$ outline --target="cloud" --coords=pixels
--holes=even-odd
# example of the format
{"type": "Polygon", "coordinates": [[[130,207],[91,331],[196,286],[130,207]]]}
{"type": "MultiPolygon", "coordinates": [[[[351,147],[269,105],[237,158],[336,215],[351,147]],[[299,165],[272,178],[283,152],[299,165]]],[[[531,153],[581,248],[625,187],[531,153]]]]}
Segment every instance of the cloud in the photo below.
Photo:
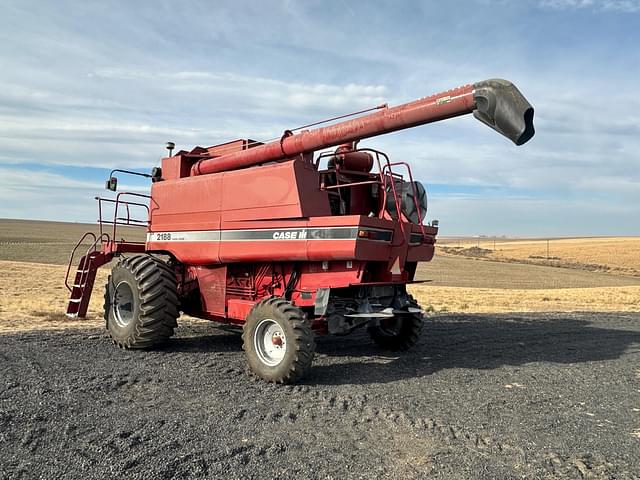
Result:
{"type": "MultiPolygon", "coordinates": [[[[45,171],[36,171],[18,168],[0,167],[0,218],[36,218],[63,221],[82,221],[92,223],[96,221],[98,214],[97,202],[93,200],[95,196],[109,197],[109,194],[105,195],[104,184],[100,182],[84,181],[45,171]]],[[[148,194],[149,189],[142,189],[138,186],[127,184],[126,180],[119,185],[119,191],[127,191],[148,194]]],[[[113,218],[113,204],[103,204],[103,219],[113,218]]],[[[139,207],[132,207],[132,216],[136,218],[145,218],[145,211],[139,207]]]]}
{"type": "Polygon", "coordinates": [[[482,218],[511,220],[524,229],[526,225],[493,197],[502,196],[504,203],[518,207],[540,228],[548,225],[538,210],[566,211],[564,227],[591,225],[585,213],[612,210],[610,227],[636,211],[628,206],[639,203],[640,101],[636,93],[640,67],[639,36],[635,17],[640,1],[551,1],[475,0],[471,5],[474,15],[454,15],[441,1],[409,2],[349,3],[359,21],[339,1],[276,2],[267,9],[257,0],[209,3],[187,2],[179,10],[164,2],[123,2],[120,6],[58,2],[55,6],[35,0],[7,2],[0,46],[4,72],[0,81],[0,167],[9,170],[3,188],[16,196],[2,196],[4,211],[14,216],[59,217],[61,211],[79,209],[94,190],[83,183],[85,167],[148,169],[158,164],[166,141],[175,141],[179,149],[225,142],[239,137],[262,140],[279,137],[285,129],[386,102],[393,105],[483,78],[502,76],[514,81],[536,107],[536,138],[519,149],[469,116],[366,140],[363,145],[377,147],[413,165],[416,176],[427,183],[455,185],[455,193],[441,191],[433,200],[433,208],[445,225],[448,217],[475,230],[482,218]],[[27,186],[34,176],[44,179],[44,185],[27,186]],[[24,163],[42,174],[25,169],[17,176],[24,163]],[[57,189],[43,190],[51,184],[65,185],[57,189]]]}
{"type": "Polygon", "coordinates": [[[101,68],[88,73],[89,83],[98,83],[102,90],[99,94],[91,84],[88,92],[73,92],[66,88],[59,91],[43,86],[19,85],[0,81],[0,145],[9,163],[21,163],[26,160],[43,164],[148,167],[156,164],[163,151],[162,147],[169,139],[187,150],[198,144],[207,146],[237,138],[250,138],[262,140],[279,137],[284,130],[298,125],[291,118],[314,119],[373,106],[384,102],[387,91],[385,86],[350,83],[341,84],[290,82],[269,78],[203,71],[157,72],[124,68],[101,68]],[[127,91],[128,103],[118,93],[127,91]]]}
{"type": "Polygon", "coordinates": [[[589,9],[595,11],[608,11],[630,13],[640,12],[640,0],[542,0],[539,4],[543,7],[562,10],[573,9],[589,9]]]}
{"type": "Polygon", "coordinates": [[[225,100],[241,99],[255,109],[278,108],[305,110],[312,108],[360,108],[382,103],[387,95],[387,87],[383,85],[368,85],[349,83],[342,85],[314,83],[288,82],[271,78],[241,75],[230,72],[219,73],[206,71],[182,71],[166,73],[141,71],[117,68],[99,69],[89,75],[92,77],[143,82],[147,87],[154,86],[169,93],[174,92],[220,97],[224,96],[225,100]]]}

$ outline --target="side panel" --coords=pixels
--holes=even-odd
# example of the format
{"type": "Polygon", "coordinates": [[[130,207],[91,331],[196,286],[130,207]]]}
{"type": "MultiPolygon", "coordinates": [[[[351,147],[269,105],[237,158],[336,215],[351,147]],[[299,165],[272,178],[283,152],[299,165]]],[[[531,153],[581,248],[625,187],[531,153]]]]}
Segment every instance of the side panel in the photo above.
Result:
{"type": "Polygon", "coordinates": [[[227,274],[227,269],[226,265],[220,265],[216,266],[208,267],[201,266],[196,268],[198,284],[202,303],[204,311],[212,315],[225,316],[226,312],[225,305],[227,274]]]}
{"type": "Polygon", "coordinates": [[[150,232],[197,230],[213,230],[220,229],[222,176],[218,175],[197,177],[190,177],[177,180],[171,180],[153,183],[151,190],[150,217],[150,232]]]}
{"type": "Polygon", "coordinates": [[[222,196],[222,217],[225,222],[264,220],[330,215],[328,193],[319,189],[319,175],[311,164],[301,161],[291,161],[278,164],[266,165],[248,169],[223,173],[222,196]]]}
{"type": "Polygon", "coordinates": [[[257,301],[248,300],[233,298],[235,299],[229,299],[228,304],[228,311],[227,318],[231,319],[233,323],[243,324],[246,318],[257,301]]]}
{"type": "Polygon", "coordinates": [[[224,221],[234,221],[279,218],[298,218],[302,216],[302,211],[294,174],[292,162],[281,164],[269,165],[219,174],[223,177],[221,197],[222,199],[221,208],[224,221]]]}
{"type": "MultiPolygon", "coordinates": [[[[268,228],[295,228],[300,224],[304,229],[308,216],[330,216],[330,211],[327,192],[320,190],[318,174],[313,165],[303,161],[296,160],[287,162],[256,167],[249,169],[163,181],[152,184],[151,216],[150,233],[147,244],[147,251],[167,251],[184,263],[198,265],[226,262],[267,260],[273,257],[262,241],[247,243],[248,238],[234,238],[234,232],[229,232],[222,235],[220,231],[268,228]]],[[[305,241],[289,244],[291,260],[305,260],[307,256],[305,241]]]]}
{"type": "Polygon", "coordinates": [[[424,262],[431,261],[435,252],[435,245],[438,228],[430,226],[424,226],[424,232],[427,236],[424,238],[418,225],[413,225],[410,242],[408,247],[407,258],[406,258],[408,262],[424,262]]]}
{"type": "Polygon", "coordinates": [[[301,162],[288,162],[284,163],[262,166],[244,170],[155,182],[151,187],[150,231],[187,231],[220,229],[222,221],[227,222],[301,218],[307,215],[330,215],[327,194],[319,190],[317,173],[301,162]]]}

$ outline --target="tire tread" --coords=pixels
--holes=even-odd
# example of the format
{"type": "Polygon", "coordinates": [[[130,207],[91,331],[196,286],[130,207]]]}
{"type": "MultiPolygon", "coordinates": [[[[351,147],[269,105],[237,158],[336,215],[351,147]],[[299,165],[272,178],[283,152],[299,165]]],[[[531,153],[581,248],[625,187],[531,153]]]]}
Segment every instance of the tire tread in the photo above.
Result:
{"type": "MultiPolygon", "coordinates": [[[[147,254],[124,257],[113,269],[122,268],[127,270],[135,277],[139,304],[139,315],[134,319],[135,325],[130,334],[124,338],[117,338],[110,332],[113,342],[123,348],[146,348],[163,343],[173,335],[179,313],[179,299],[177,293],[177,282],[174,272],[160,259],[147,254]]],[[[111,276],[110,275],[105,290],[104,316],[108,329],[111,303],[110,294],[111,276]]]]}
{"type": "Polygon", "coordinates": [[[255,305],[249,314],[245,323],[242,336],[243,342],[243,348],[248,356],[253,355],[252,323],[262,318],[275,317],[279,312],[291,326],[293,331],[293,338],[295,347],[295,355],[283,371],[275,376],[267,376],[253,370],[255,374],[268,381],[276,383],[293,383],[300,379],[311,366],[315,349],[315,342],[313,332],[308,324],[302,311],[281,297],[271,297],[262,300],[255,305]]]}

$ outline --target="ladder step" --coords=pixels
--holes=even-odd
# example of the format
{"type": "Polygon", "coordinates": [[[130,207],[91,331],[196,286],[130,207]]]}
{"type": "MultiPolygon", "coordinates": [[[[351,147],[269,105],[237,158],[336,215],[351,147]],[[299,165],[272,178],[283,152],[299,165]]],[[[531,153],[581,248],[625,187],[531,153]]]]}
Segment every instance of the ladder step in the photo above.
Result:
{"type": "Polygon", "coordinates": [[[81,302],[81,298],[75,299],[72,298],[68,300],[70,301],[68,302],[73,303],[79,303],[81,302]]]}

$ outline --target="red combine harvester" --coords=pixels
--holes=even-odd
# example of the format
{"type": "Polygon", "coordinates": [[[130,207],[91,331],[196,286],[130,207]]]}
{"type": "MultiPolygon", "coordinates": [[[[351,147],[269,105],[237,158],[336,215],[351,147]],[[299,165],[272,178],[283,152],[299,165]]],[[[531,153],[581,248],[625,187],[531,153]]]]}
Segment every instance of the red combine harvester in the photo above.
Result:
{"type": "MultiPolygon", "coordinates": [[[[88,233],[77,244],[93,243],[80,261],[73,284],[66,283],[71,292],[67,315],[85,317],[97,269],[118,256],[106,286],[104,312],[106,326],[115,344],[125,348],[146,348],[165,342],[173,333],[180,313],[242,327],[243,345],[251,371],[267,381],[292,383],[300,378],[311,365],[315,350],[314,334],[345,334],[365,325],[377,346],[396,351],[405,350],[417,342],[422,323],[422,309],[405,289],[414,279],[417,263],[433,259],[438,222],[424,223],[427,206],[424,187],[413,179],[408,163],[392,161],[383,152],[357,146],[359,140],[470,113],[520,146],[534,135],[533,108],[511,82],[495,79],[464,86],[392,108],[384,105],[365,115],[312,130],[285,131],[280,139],[266,144],[246,139],[172,154],[173,144],[168,143],[169,155],[148,176],[152,181],[150,196],[121,191],[112,199],[99,198],[99,234],[88,233]],[[138,225],[147,229],[146,242],[129,242],[116,237],[116,225],[138,225]],[[115,207],[112,221],[101,219],[105,201],[115,207]],[[145,209],[145,220],[133,220],[131,210],[145,209]]],[[[106,188],[116,192],[117,179],[112,174],[106,188]]]]}

